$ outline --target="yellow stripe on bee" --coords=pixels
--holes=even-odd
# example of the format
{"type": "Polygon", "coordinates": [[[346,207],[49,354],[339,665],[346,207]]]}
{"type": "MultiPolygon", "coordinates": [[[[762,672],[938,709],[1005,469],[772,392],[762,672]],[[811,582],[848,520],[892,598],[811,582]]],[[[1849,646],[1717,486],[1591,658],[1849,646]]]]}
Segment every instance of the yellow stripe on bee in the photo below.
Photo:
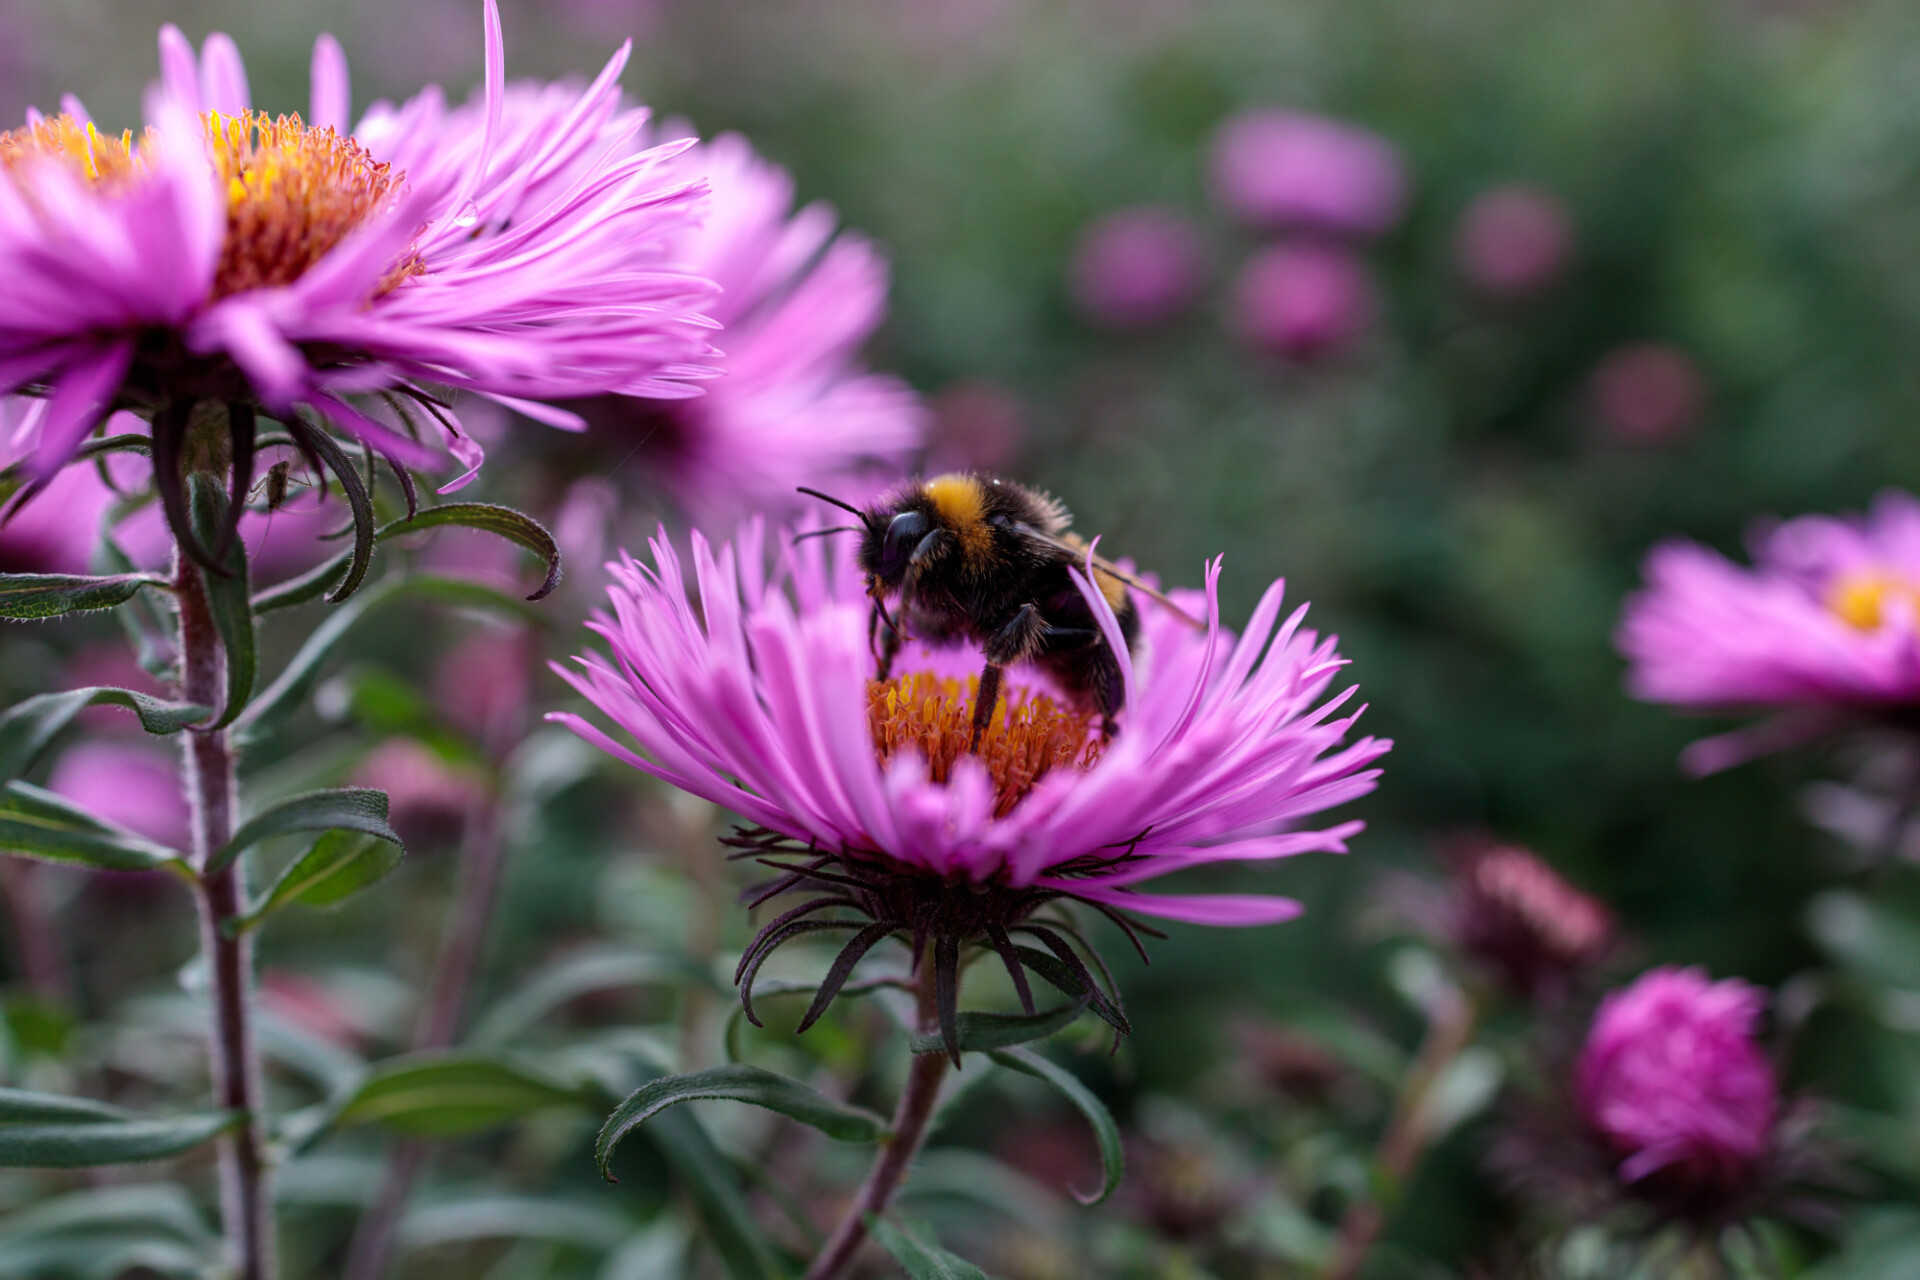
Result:
{"type": "Polygon", "coordinates": [[[992,548],[992,531],[985,521],[985,504],[980,482],[973,476],[961,473],[950,473],[927,480],[923,489],[939,515],[958,538],[966,555],[976,557],[989,553],[992,548]]]}

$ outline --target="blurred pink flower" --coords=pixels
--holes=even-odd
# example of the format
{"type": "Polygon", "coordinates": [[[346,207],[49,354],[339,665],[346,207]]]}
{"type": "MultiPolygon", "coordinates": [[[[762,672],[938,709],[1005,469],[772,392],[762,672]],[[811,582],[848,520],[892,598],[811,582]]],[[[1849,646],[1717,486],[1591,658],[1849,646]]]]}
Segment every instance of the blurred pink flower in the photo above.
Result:
{"type": "Polygon", "coordinates": [[[1604,357],[1592,376],[1590,395],[1598,421],[1615,437],[1632,443],[1666,444],[1684,437],[1698,424],[1707,403],[1707,381],[1693,360],[1684,352],[1672,346],[1650,343],[1619,347],[1604,357]]]}
{"type": "Polygon", "coordinates": [[[447,844],[458,837],[473,806],[484,797],[484,789],[470,773],[457,770],[430,748],[411,738],[388,738],[372,750],[354,768],[351,779],[354,785],[378,788],[389,794],[390,822],[411,850],[447,844]]]}
{"type": "Polygon", "coordinates": [[[1715,1196],[1740,1189],[1755,1176],[1772,1143],[1779,1102],[1774,1073],[1754,1034],[1765,1003],[1763,992],[1739,980],[1711,981],[1703,969],[1661,968],[1649,972],[1602,1001],[1575,1069],[1575,1097],[1586,1125],[1618,1157],[1617,1176],[1629,1185],[1657,1178],[1668,1192],[1684,1189],[1715,1196]]]}
{"type": "Polygon", "coordinates": [[[1920,702],[1920,502],[1901,491],[1881,493],[1866,516],[1810,516],[1755,529],[1750,538],[1754,567],[1743,567],[1696,543],[1679,539],[1662,544],[1648,556],[1643,571],[1647,586],[1627,599],[1614,641],[1628,661],[1627,690],[1637,698],[1706,712],[1781,707],[1791,714],[1764,725],[1692,745],[1686,758],[1689,769],[1710,771],[1830,728],[1846,713],[1902,712],[1920,702]]]}
{"type": "Polygon", "coordinates": [[[1229,321],[1245,345],[1265,354],[1303,360],[1335,353],[1355,341],[1372,323],[1377,307],[1373,282],[1362,260],[1340,246],[1316,242],[1290,242],[1262,249],[1246,261],[1235,283],[1229,321]]]}
{"type": "Polygon", "coordinates": [[[177,761],[169,751],[137,741],[90,739],[73,744],[58,757],[49,776],[48,789],[115,823],[179,850],[189,846],[189,811],[182,794],[177,761]]]}
{"type": "Polygon", "coordinates": [[[1101,218],[1082,233],[1069,265],[1069,293],[1082,316],[1095,325],[1116,330],[1140,330],[1158,327],[1178,317],[1192,305],[1203,283],[1204,266],[1202,238],[1190,219],[1176,210],[1153,205],[1121,210],[1101,218]]]}
{"type": "Polygon", "coordinates": [[[1613,941],[1613,917],[1602,902],[1572,885],[1534,852],[1519,846],[1479,838],[1466,844],[1455,858],[1451,931],[1462,950],[1491,969],[1515,992],[1538,999],[1560,996],[1570,978],[1600,961],[1613,941]]]}
{"type": "Polygon", "coordinates": [[[1377,236],[1395,227],[1404,213],[1408,198],[1408,178],[1398,148],[1376,133],[1344,121],[1280,109],[1264,108],[1246,111],[1227,120],[1216,133],[1211,150],[1211,182],[1216,201],[1230,216],[1257,229],[1304,229],[1362,238],[1377,236]]]}
{"type": "Polygon", "coordinates": [[[1565,205],[1549,191],[1522,183],[1494,187],[1475,198],[1465,209],[1455,229],[1454,252],[1460,272],[1473,286],[1494,297],[1519,298],[1538,292],[1559,279],[1572,252],[1575,230],[1565,205]]]}
{"type": "Polygon", "coordinates": [[[795,210],[792,175],[756,154],[745,139],[729,133],[685,153],[671,167],[687,181],[702,180],[712,189],[703,220],[675,243],[692,268],[720,283],[723,292],[707,309],[726,328],[719,337],[721,374],[696,401],[605,396],[577,406],[595,427],[609,432],[611,450],[628,441],[680,505],[700,517],[724,520],[752,510],[790,510],[802,503],[794,488],[807,483],[856,501],[897,478],[925,435],[927,417],[910,388],[898,378],[864,371],[858,352],[885,319],[890,276],[885,259],[867,238],[838,228],[834,210],[820,202],[795,210]]]}

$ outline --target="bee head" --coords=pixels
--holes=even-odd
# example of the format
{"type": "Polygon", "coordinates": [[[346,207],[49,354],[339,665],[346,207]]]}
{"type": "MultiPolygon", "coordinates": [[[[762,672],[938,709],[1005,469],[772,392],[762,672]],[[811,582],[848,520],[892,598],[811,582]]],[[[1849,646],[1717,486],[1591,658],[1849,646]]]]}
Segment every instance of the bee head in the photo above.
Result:
{"type": "Polygon", "coordinates": [[[933,522],[926,512],[910,509],[895,514],[882,525],[878,520],[867,529],[862,539],[860,561],[874,586],[884,589],[895,589],[903,581],[916,550],[933,528],[933,522]]]}

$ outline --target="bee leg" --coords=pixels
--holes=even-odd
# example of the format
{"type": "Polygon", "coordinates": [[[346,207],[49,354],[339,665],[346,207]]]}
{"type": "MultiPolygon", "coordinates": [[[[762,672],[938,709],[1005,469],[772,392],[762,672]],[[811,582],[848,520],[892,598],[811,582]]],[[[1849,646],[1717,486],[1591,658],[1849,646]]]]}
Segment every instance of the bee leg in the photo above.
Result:
{"type": "Polygon", "coordinates": [[[994,711],[998,703],[1003,670],[1002,666],[989,662],[980,674],[972,724],[969,753],[977,752],[983,733],[991,722],[994,711]]]}
{"type": "Polygon", "coordinates": [[[1032,602],[1025,604],[989,638],[984,646],[986,665],[981,677],[975,707],[969,752],[977,751],[982,735],[991,721],[998,700],[1002,669],[1006,666],[1034,656],[1049,628],[1032,602]]]}
{"type": "Polygon", "coordinates": [[[877,671],[876,678],[883,682],[891,680],[891,670],[902,646],[902,636],[895,625],[882,625],[882,613],[877,604],[870,616],[869,627],[869,649],[876,659],[877,671]],[[878,647],[876,652],[876,635],[878,640],[878,647]]]}

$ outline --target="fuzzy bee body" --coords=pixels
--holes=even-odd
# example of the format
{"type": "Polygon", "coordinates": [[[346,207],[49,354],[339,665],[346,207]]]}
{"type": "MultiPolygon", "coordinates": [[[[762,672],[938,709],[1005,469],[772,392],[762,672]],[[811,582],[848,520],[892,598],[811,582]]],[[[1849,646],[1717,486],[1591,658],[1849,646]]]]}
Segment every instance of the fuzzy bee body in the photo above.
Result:
{"type": "MultiPolygon", "coordinates": [[[[1000,478],[976,473],[953,473],[903,485],[864,511],[815,492],[860,517],[858,560],[873,600],[879,677],[889,679],[894,658],[907,635],[935,643],[979,643],[985,660],[972,720],[974,745],[993,717],[1004,667],[1028,661],[1047,671],[1070,698],[1102,715],[1103,733],[1112,734],[1123,699],[1121,664],[1072,573],[1087,560],[1087,545],[1068,531],[1071,519],[1064,506],[1048,495],[1000,478]],[[888,600],[897,600],[897,616],[887,611],[888,600]]],[[[1128,586],[1151,590],[1109,564],[1096,558],[1093,578],[1113,611],[1129,650],[1136,639],[1140,620],[1128,586]]]]}

